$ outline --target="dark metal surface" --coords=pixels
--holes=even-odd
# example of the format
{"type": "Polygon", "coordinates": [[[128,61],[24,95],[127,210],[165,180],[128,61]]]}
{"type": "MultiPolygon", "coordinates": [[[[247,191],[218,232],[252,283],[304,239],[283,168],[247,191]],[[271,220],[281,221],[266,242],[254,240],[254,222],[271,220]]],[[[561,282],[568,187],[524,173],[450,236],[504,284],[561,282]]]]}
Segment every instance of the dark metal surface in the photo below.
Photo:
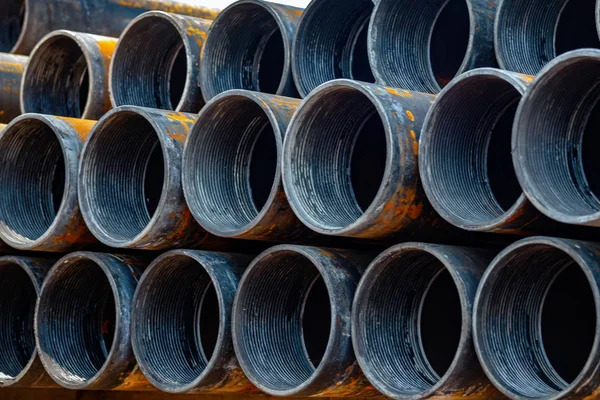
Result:
{"type": "Polygon", "coordinates": [[[29,60],[29,57],[0,53],[0,123],[6,124],[21,114],[19,99],[21,87],[21,83],[24,70],[29,60]]]}
{"type": "Polygon", "coordinates": [[[433,231],[446,225],[437,215],[429,203],[421,186],[418,169],[418,142],[423,121],[436,96],[347,80],[335,80],[322,85],[311,93],[302,103],[291,121],[284,144],[283,159],[283,182],[292,209],[303,223],[318,233],[359,238],[384,238],[399,232],[412,234],[420,230],[433,231]]]}
{"type": "Polygon", "coordinates": [[[352,338],[358,361],[366,376],[377,389],[388,397],[396,399],[461,398],[496,399],[503,398],[487,379],[479,364],[473,347],[471,326],[473,302],[480,278],[495,253],[485,250],[418,243],[405,243],[386,250],[372,262],[360,281],[352,309],[352,338]],[[425,313],[431,313],[436,317],[435,333],[429,330],[425,313]],[[438,309],[434,313],[425,305],[438,309]]]}
{"type": "Polygon", "coordinates": [[[50,260],[18,256],[1,256],[0,261],[0,308],[2,312],[0,316],[0,388],[13,387],[13,388],[32,387],[38,388],[56,386],[53,380],[46,374],[35,347],[34,322],[34,315],[35,307],[44,277],[54,262],[50,260]]]}
{"type": "Polygon", "coordinates": [[[247,255],[185,250],[173,250],[158,257],[148,268],[140,280],[133,302],[132,325],[132,339],[133,349],[142,371],[152,384],[167,393],[250,393],[258,391],[243,374],[235,356],[231,334],[231,310],[239,279],[252,257],[247,255]]]}
{"type": "Polygon", "coordinates": [[[597,322],[600,311],[600,245],[596,243],[544,237],[535,237],[521,240],[502,251],[492,262],[483,277],[475,299],[474,312],[474,338],[476,350],[485,372],[497,388],[512,399],[588,399],[597,398],[600,381],[600,352],[598,346],[600,326],[597,322]],[[571,341],[554,342],[560,353],[566,355],[559,364],[550,359],[547,347],[549,340],[548,326],[543,326],[546,306],[551,301],[549,292],[556,283],[567,282],[574,283],[563,274],[577,272],[580,277],[577,282],[588,287],[572,286],[555,299],[562,304],[569,302],[572,297],[579,297],[579,292],[590,292],[586,302],[560,310],[553,308],[560,320],[552,329],[565,328],[575,332],[582,320],[592,321],[593,328],[587,327],[589,352],[581,353],[580,343],[571,341]],[[571,379],[563,377],[564,367],[577,352],[580,357],[576,370],[571,371],[571,379]]]}
{"type": "Polygon", "coordinates": [[[498,8],[494,31],[496,51],[499,65],[504,69],[535,75],[549,62],[558,55],[580,48],[600,48],[600,40],[596,29],[595,12],[600,5],[596,0],[580,0],[576,1],[562,0],[498,0],[498,8]]]}
{"type": "Polygon", "coordinates": [[[377,393],[364,377],[356,361],[351,341],[351,305],[360,275],[372,257],[368,254],[322,248],[288,245],[282,245],[271,248],[259,255],[249,266],[241,280],[233,307],[233,340],[239,363],[250,380],[265,393],[280,396],[321,396],[325,397],[364,396],[369,397],[377,393]],[[310,318],[308,326],[311,331],[303,330],[303,318],[310,318]],[[329,308],[329,318],[314,318],[329,308]],[[321,355],[311,344],[321,341],[321,355]],[[325,293],[314,290],[319,285],[325,293]],[[305,317],[306,310],[311,310],[312,314],[305,317]]]}
{"type": "Polygon", "coordinates": [[[201,51],[211,24],[208,20],[158,11],[144,13],[131,22],[121,36],[111,64],[110,85],[110,96],[113,106],[130,105],[197,113],[205,103],[198,83],[201,51]]]}
{"type": "Polygon", "coordinates": [[[15,119],[0,134],[0,152],[3,156],[0,165],[0,238],[12,247],[21,250],[44,251],[66,251],[97,242],[90,233],[85,225],[80,211],[77,193],[77,180],[80,153],[87,136],[96,121],[58,117],[38,114],[26,114],[15,119]]]}
{"type": "Polygon", "coordinates": [[[373,0],[321,0],[310,2],[304,11],[299,23],[293,44],[292,55],[292,69],[297,88],[302,97],[307,96],[309,92],[321,84],[334,79],[346,78],[369,82],[375,82],[368,60],[367,45],[367,34],[370,18],[373,8],[373,0]]]}
{"type": "Polygon", "coordinates": [[[463,72],[480,67],[493,67],[497,65],[494,49],[493,32],[497,0],[434,0],[430,1],[410,0],[381,0],[376,3],[370,22],[368,37],[368,51],[370,64],[377,83],[383,85],[430,93],[436,93],[455,76],[463,72]]]}
{"type": "Polygon", "coordinates": [[[599,126],[597,103],[600,98],[600,50],[584,49],[567,53],[553,60],[535,77],[517,110],[512,141],[513,160],[518,179],[525,195],[545,215],[561,222],[581,225],[600,226],[600,176],[598,172],[598,158],[594,150],[599,144],[597,132],[599,126]]]}
{"type": "Polygon", "coordinates": [[[62,30],[53,32],[43,38],[32,51],[30,60],[23,74],[20,99],[22,113],[38,113],[75,118],[97,120],[111,108],[108,89],[108,70],[118,39],[70,31],[62,30]]]}
{"type": "Polygon", "coordinates": [[[301,101],[295,99],[242,90],[230,90],[210,100],[200,113],[187,139],[183,157],[183,183],[185,196],[193,215],[203,228],[217,236],[258,240],[291,240],[312,234],[296,217],[288,204],[281,180],[281,156],[284,136],[289,122],[301,101]]]}
{"type": "Polygon", "coordinates": [[[107,390],[111,389],[126,390],[140,390],[152,388],[150,384],[143,376],[137,366],[131,346],[130,330],[132,301],[137,282],[145,264],[131,257],[101,253],[77,252],[63,257],[52,268],[43,284],[35,315],[35,327],[37,348],[42,362],[50,376],[61,386],[71,389],[107,390]]]}
{"type": "Polygon", "coordinates": [[[145,11],[158,10],[208,19],[214,19],[219,11],[198,5],[194,2],[183,0],[9,0],[3,0],[0,4],[0,51],[21,54],[28,54],[42,37],[53,31],[61,29],[92,33],[107,36],[118,37],[130,21],[145,11]]]}
{"type": "Polygon", "coordinates": [[[244,89],[291,97],[298,97],[292,74],[291,65],[292,40],[303,9],[259,0],[239,0],[224,9],[214,21],[207,39],[203,48],[200,66],[200,85],[205,101],[210,100],[218,94],[230,89],[244,89]]]}
{"type": "Polygon", "coordinates": [[[195,115],[162,110],[128,106],[122,106],[112,110],[101,119],[91,133],[82,152],[79,179],[79,194],[82,213],[91,232],[103,243],[110,247],[155,250],[202,244],[213,238],[198,226],[185,203],[181,180],[181,162],[183,146],[189,131],[196,119],[195,115]]]}

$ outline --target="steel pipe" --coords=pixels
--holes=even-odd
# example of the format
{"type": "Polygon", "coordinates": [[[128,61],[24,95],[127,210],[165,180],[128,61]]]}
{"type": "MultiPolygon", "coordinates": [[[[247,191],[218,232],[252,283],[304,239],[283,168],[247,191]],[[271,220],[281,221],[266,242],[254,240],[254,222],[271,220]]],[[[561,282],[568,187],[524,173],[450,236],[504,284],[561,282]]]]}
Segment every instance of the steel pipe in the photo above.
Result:
{"type": "MultiPolygon", "coordinates": [[[[6,124],[21,114],[19,99],[20,97],[21,83],[24,70],[29,61],[29,57],[0,53],[0,88],[3,88],[0,91],[0,123],[6,124]]],[[[2,5],[0,5],[1,10],[2,5]]]]}
{"type": "Polygon", "coordinates": [[[302,103],[291,121],[284,144],[283,159],[283,182],[291,207],[302,222],[317,233],[362,238],[385,238],[399,232],[414,233],[420,230],[438,228],[442,222],[428,202],[421,186],[418,169],[418,142],[425,114],[436,96],[347,80],[336,80],[319,86],[302,103]]]}
{"type": "Polygon", "coordinates": [[[596,132],[600,124],[598,109],[600,69],[600,50],[586,49],[573,51],[558,57],[547,65],[531,84],[517,110],[512,141],[513,160],[518,180],[526,196],[545,215],[561,222],[582,225],[600,226],[600,182],[597,172],[600,167],[595,149],[599,143],[596,132]]]}
{"type": "Polygon", "coordinates": [[[494,52],[493,31],[497,0],[436,0],[430,1],[408,0],[381,0],[376,3],[370,22],[368,37],[368,47],[369,61],[377,83],[386,86],[395,87],[435,94],[456,76],[466,71],[480,67],[495,67],[497,64],[494,52]]]}
{"type": "Polygon", "coordinates": [[[230,90],[215,97],[203,108],[188,137],[183,156],[183,183],[186,199],[192,213],[202,227],[217,236],[261,240],[291,240],[307,235],[308,231],[296,217],[288,204],[281,180],[281,155],[284,136],[290,120],[300,102],[294,99],[243,90],[230,90]]]}
{"type": "Polygon", "coordinates": [[[173,250],[162,255],[152,262],[141,278],[133,302],[132,327],[132,345],[141,370],[152,384],[163,391],[170,393],[249,393],[258,391],[245,377],[235,357],[231,334],[231,309],[239,280],[245,268],[251,260],[251,256],[188,250],[173,250]]]}
{"type": "Polygon", "coordinates": [[[302,13],[302,9],[259,0],[238,0],[222,11],[214,21],[203,48],[200,66],[200,85],[205,101],[210,100],[218,94],[230,89],[243,89],[291,97],[298,97],[291,70],[291,52],[293,36],[302,13]]]}
{"type": "Polygon", "coordinates": [[[486,373],[494,385],[510,399],[541,399],[548,400],[593,398],[597,394],[600,383],[599,367],[600,363],[600,325],[597,320],[600,315],[600,245],[595,243],[543,237],[535,237],[519,241],[502,251],[492,262],[482,279],[475,299],[473,334],[477,354],[486,373]]]}
{"type": "Polygon", "coordinates": [[[373,261],[363,276],[357,289],[352,309],[352,339],[358,361],[367,378],[380,392],[393,399],[457,398],[496,399],[503,398],[487,379],[480,366],[474,351],[471,328],[473,303],[479,280],[494,254],[490,251],[420,243],[405,243],[386,250],[373,261]]]}
{"type": "Polygon", "coordinates": [[[53,261],[19,256],[1,256],[0,261],[0,308],[2,312],[0,316],[0,388],[11,387],[15,388],[28,387],[50,387],[55,386],[54,381],[46,374],[35,347],[34,322],[34,315],[35,307],[43,280],[53,261]]]}
{"type": "Polygon", "coordinates": [[[37,114],[27,114],[14,119],[0,134],[0,152],[2,156],[0,167],[0,239],[15,249],[37,251],[68,251],[81,246],[97,243],[88,230],[82,218],[77,195],[77,176],[79,168],[79,159],[84,140],[94,125],[95,121],[57,117],[37,114]]]}
{"type": "Polygon", "coordinates": [[[110,390],[133,390],[148,389],[152,387],[137,367],[131,346],[130,327],[133,295],[144,265],[141,261],[130,257],[102,253],[76,252],[68,255],[59,260],[49,272],[43,284],[35,315],[35,328],[37,348],[43,365],[50,376],[57,384],[69,389],[110,390]]]}
{"type": "Polygon", "coordinates": [[[204,104],[201,89],[198,83],[201,50],[211,23],[207,20],[157,11],[145,13],[132,21],[120,37],[110,68],[110,98],[113,106],[130,105],[197,113],[204,104]]]}
{"type": "Polygon", "coordinates": [[[511,153],[512,127],[517,106],[533,77],[497,69],[483,68],[467,72],[456,78],[443,89],[433,104],[424,123],[420,144],[419,165],[421,179],[428,198],[435,209],[445,220],[458,227],[466,230],[524,234],[548,226],[550,222],[544,218],[540,221],[541,215],[523,194],[513,168],[511,153]]]}
{"type": "Polygon", "coordinates": [[[311,1],[304,11],[299,23],[293,44],[292,55],[292,69],[297,88],[302,97],[306,97],[308,93],[321,84],[331,80],[345,78],[368,82],[375,82],[368,60],[367,45],[367,34],[369,21],[373,8],[373,0],[351,0],[344,2],[343,6],[336,0],[311,1]]]}
{"type": "Polygon", "coordinates": [[[361,273],[372,258],[370,255],[330,249],[289,245],[280,245],[265,251],[252,262],[241,279],[234,302],[232,327],[234,344],[239,363],[249,380],[266,394],[281,396],[320,396],[327,397],[362,396],[368,397],[377,393],[364,377],[357,363],[351,343],[351,307],[354,294],[361,273]]]}
{"type": "Polygon", "coordinates": [[[497,59],[501,68],[535,75],[549,62],[558,55],[573,50],[583,48],[600,48],[600,40],[596,29],[595,10],[597,10],[596,0],[580,0],[576,1],[564,0],[499,0],[494,32],[497,59]]]}
{"type": "Polygon", "coordinates": [[[21,89],[20,102],[23,113],[38,113],[68,117],[96,120],[112,108],[108,90],[108,74],[110,62],[118,39],[63,30],[53,32],[43,38],[32,51],[30,60],[24,72],[21,89]]]}
{"type": "Polygon", "coordinates": [[[111,247],[156,250],[206,243],[212,238],[196,224],[185,202],[181,181],[181,156],[184,142],[196,118],[194,115],[140,107],[122,106],[112,110],[101,119],[91,133],[82,152],[79,179],[79,195],[83,217],[93,235],[103,243],[111,247]]]}
{"type": "Polygon", "coordinates": [[[130,21],[145,11],[156,10],[214,20],[219,10],[200,6],[195,1],[183,0],[30,0],[3,0],[0,5],[0,51],[28,55],[41,38],[53,31],[63,29],[82,32],[87,32],[105,36],[118,37],[130,21]]]}

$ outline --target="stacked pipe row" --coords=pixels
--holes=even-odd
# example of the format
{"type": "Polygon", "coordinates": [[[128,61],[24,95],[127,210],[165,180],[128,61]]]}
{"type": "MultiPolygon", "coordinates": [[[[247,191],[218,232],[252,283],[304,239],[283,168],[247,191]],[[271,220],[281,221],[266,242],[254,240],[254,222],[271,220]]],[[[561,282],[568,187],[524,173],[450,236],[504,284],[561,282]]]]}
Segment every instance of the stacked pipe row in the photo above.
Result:
{"type": "Polygon", "coordinates": [[[2,54],[1,122],[9,122],[0,135],[0,238],[14,249],[43,252],[0,257],[0,372],[0,386],[61,386],[72,389],[161,390],[173,393],[266,393],[279,396],[385,396],[402,399],[449,397],[546,399],[594,397],[599,391],[599,243],[537,236],[515,242],[515,237],[541,234],[595,241],[595,230],[575,225],[597,226],[600,209],[594,154],[600,50],[578,48],[598,45],[592,1],[430,1],[313,1],[305,10],[258,0],[240,0],[220,12],[173,1],[9,1],[0,6],[0,43],[30,57],[2,54]],[[410,239],[442,243],[408,242],[380,251],[389,244],[410,239]]]}

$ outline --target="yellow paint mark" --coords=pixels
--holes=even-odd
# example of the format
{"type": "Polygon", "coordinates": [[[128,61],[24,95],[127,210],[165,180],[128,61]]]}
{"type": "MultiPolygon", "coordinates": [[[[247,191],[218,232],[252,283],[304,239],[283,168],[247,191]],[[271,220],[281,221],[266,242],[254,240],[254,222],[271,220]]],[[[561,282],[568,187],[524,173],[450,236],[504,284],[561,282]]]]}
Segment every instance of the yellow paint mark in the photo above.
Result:
{"type": "Polygon", "coordinates": [[[79,138],[84,143],[90,132],[97,122],[97,121],[88,120],[84,119],[79,119],[64,117],[54,117],[66,123],[74,130],[75,130],[79,138]]]}
{"type": "Polygon", "coordinates": [[[408,117],[411,121],[415,121],[415,119],[414,115],[410,110],[406,110],[406,113],[408,117]]]}
{"type": "Polygon", "coordinates": [[[410,135],[413,140],[412,146],[413,148],[414,155],[417,156],[419,151],[418,146],[418,140],[416,134],[414,130],[410,130],[410,135]]]}
{"type": "Polygon", "coordinates": [[[531,83],[533,80],[534,78],[535,77],[530,75],[518,73],[517,74],[520,78],[522,80],[526,83],[531,83]]]}
{"type": "MultiPolygon", "coordinates": [[[[0,124],[0,131],[6,128],[7,125],[5,124],[0,124]]],[[[0,111],[0,116],[5,112],[1,111],[0,111]]]]}
{"type": "Polygon", "coordinates": [[[184,3],[177,3],[167,0],[112,0],[125,7],[138,8],[149,10],[158,10],[176,14],[180,14],[209,19],[215,19],[220,10],[199,6],[194,6],[184,3]]]}
{"type": "Polygon", "coordinates": [[[0,72],[11,73],[22,74],[24,69],[24,65],[23,64],[5,61],[0,61],[0,72]]]}
{"type": "Polygon", "coordinates": [[[405,97],[412,97],[413,95],[409,91],[405,90],[400,90],[392,88],[385,88],[386,91],[391,94],[396,96],[405,97]]]}

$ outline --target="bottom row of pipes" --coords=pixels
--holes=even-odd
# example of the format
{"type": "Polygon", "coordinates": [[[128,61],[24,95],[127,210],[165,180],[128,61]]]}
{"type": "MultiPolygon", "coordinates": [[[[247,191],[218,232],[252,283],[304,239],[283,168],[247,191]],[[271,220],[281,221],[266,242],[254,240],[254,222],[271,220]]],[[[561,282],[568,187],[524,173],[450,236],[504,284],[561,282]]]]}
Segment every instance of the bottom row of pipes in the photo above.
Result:
{"type": "Polygon", "coordinates": [[[172,250],[151,261],[127,256],[89,252],[74,252],[55,262],[19,256],[0,257],[0,385],[16,387],[49,387],[58,385],[72,389],[146,390],[155,387],[170,393],[265,393],[283,396],[371,396],[380,393],[393,398],[422,398],[449,396],[484,398],[580,398],[595,395],[600,385],[600,346],[597,320],[600,303],[600,244],[547,237],[532,237],[517,242],[500,252],[496,251],[422,243],[404,243],[378,254],[293,245],[274,246],[257,256],[190,250],[172,250]]]}

